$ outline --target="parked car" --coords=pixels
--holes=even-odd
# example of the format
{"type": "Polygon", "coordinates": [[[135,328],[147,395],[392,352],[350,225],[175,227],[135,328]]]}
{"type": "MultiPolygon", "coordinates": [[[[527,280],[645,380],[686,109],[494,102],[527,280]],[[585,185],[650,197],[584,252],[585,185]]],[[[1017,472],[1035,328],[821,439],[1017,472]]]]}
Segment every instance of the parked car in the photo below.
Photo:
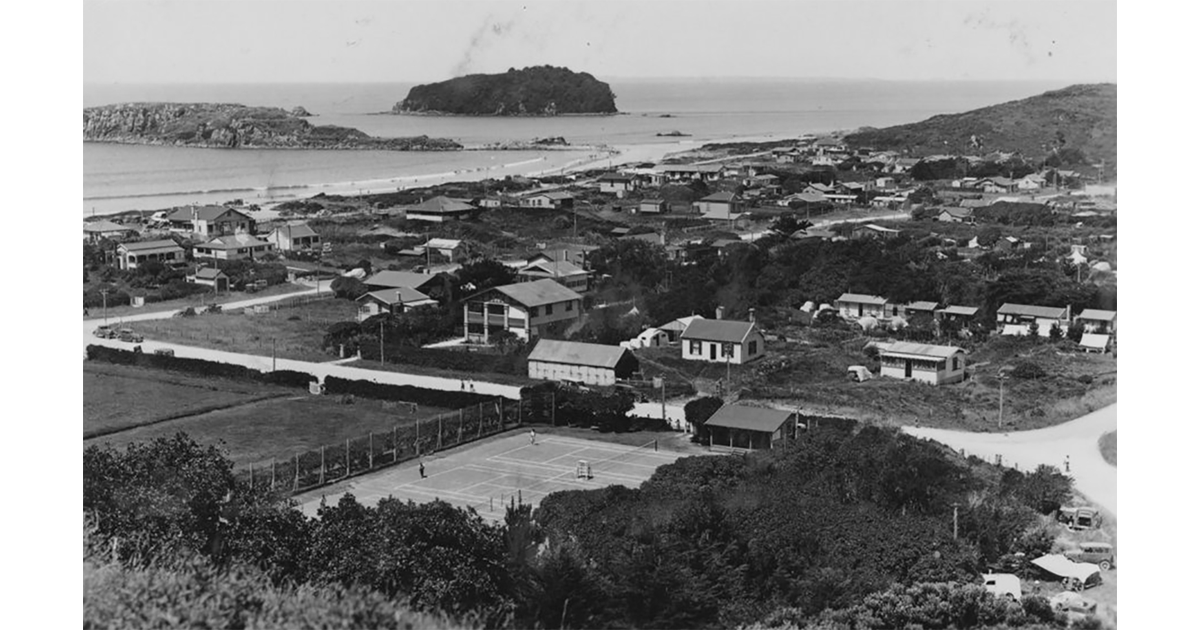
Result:
{"type": "Polygon", "coordinates": [[[1105,572],[1115,566],[1115,559],[1114,550],[1111,544],[1103,542],[1081,542],[1077,549],[1065,551],[1063,555],[1075,562],[1091,563],[1096,565],[1105,572]]]}
{"type": "Polygon", "coordinates": [[[173,349],[165,348],[159,348],[154,350],[154,355],[165,356],[171,356],[171,357],[175,356],[175,352],[173,349]]]}
{"type": "Polygon", "coordinates": [[[108,325],[101,325],[96,328],[93,333],[95,337],[107,339],[115,338],[117,335],[116,329],[108,325]]]}
{"type": "Polygon", "coordinates": [[[1064,591],[1050,598],[1050,604],[1055,611],[1068,613],[1089,614],[1094,614],[1098,606],[1097,602],[1076,592],[1070,591],[1064,591]]]}
{"type": "Polygon", "coordinates": [[[123,342],[137,343],[141,343],[144,341],[144,337],[129,328],[122,328],[117,333],[117,339],[123,342]]]}
{"type": "Polygon", "coordinates": [[[1095,507],[1081,506],[1072,506],[1068,507],[1064,506],[1058,510],[1057,520],[1065,524],[1070,528],[1074,530],[1094,529],[1099,526],[1100,517],[1099,512],[1095,507]]]}
{"type": "Polygon", "coordinates": [[[1016,575],[1010,574],[984,574],[983,577],[985,589],[989,592],[998,597],[1006,597],[1014,601],[1020,601],[1021,595],[1020,579],[1016,575]]]}

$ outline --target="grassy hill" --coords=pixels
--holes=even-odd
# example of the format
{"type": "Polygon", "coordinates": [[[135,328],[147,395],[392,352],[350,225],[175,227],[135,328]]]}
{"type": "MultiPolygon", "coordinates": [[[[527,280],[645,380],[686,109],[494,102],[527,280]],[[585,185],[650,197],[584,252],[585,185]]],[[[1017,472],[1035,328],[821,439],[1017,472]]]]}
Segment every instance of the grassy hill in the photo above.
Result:
{"type": "Polygon", "coordinates": [[[393,113],[421,112],[466,115],[496,115],[501,116],[579,114],[616,114],[615,97],[607,83],[599,81],[587,73],[577,73],[568,69],[549,66],[538,66],[518,70],[512,69],[502,74],[472,74],[437,83],[416,86],[411,89],[406,99],[396,104],[393,113]]]}
{"type": "Polygon", "coordinates": [[[914,157],[938,154],[983,155],[994,151],[1016,152],[1027,158],[1042,159],[1057,151],[1072,149],[1082,151],[1088,163],[1103,161],[1114,168],[1117,160],[1117,87],[1114,83],[1071,86],[1032,97],[957,114],[939,115],[920,122],[879,129],[866,128],[845,137],[850,146],[901,151],[914,157]]]}

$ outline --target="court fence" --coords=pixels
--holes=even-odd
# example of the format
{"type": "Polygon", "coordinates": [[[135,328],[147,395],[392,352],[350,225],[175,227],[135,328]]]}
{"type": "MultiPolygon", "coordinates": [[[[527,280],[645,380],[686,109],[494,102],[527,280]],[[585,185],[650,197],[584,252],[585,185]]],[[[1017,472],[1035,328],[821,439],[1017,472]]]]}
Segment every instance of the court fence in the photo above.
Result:
{"type": "MultiPolygon", "coordinates": [[[[432,417],[394,426],[390,431],[372,432],[295,455],[291,458],[253,464],[235,471],[240,480],[254,488],[282,492],[294,495],[434,453],[498,434],[521,425],[524,402],[498,398],[490,402],[473,405],[432,417]]],[[[401,413],[415,413],[415,403],[395,403],[401,413]]]]}

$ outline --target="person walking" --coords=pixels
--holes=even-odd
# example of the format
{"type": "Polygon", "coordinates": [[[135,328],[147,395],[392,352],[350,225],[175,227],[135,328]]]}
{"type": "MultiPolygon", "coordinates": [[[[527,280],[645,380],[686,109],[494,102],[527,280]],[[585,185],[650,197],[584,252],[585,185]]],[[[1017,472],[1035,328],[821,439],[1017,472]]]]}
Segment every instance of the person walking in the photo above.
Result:
{"type": "Polygon", "coordinates": [[[425,467],[423,461],[419,461],[419,473],[421,478],[425,480],[426,476],[425,467]]]}
{"type": "Polygon", "coordinates": [[[531,428],[529,433],[530,439],[530,444],[535,446],[536,442],[536,434],[535,430],[531,428]]]}

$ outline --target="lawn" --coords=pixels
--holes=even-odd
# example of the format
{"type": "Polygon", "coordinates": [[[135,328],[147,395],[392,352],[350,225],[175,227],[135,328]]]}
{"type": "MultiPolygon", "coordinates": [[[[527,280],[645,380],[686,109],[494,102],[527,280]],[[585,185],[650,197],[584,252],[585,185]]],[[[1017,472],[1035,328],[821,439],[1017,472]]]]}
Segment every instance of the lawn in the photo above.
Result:
{"type": "Polygon", "coordinates": [[[1101,436],[1099,443],[1099,449],[1104,460],[1114,466],[1117,466],[1117,431],[1112,431],[1101,436]]]}
{"type": "MultiPolygon", "coordinates": [[[[304,285],[288,283],[282,283],[254,293],[242,292],[234,292],[224,293],[214,297],[212,293],[194,295],[180,299],[148,303],[144,306],[137,308],[127,305],[117,305],[109,304],[107,308],[107,315],[109,319],[150,312],[172,311],[188,307],[199,308],[203,305],[216,303],[220,304],[256,298],[300,292],[313,288],[304,285]]],[[[97,307],[89,310],[88,318],[100,318],[104,316],[104,309],[97,307]]]]}
{"type": "Polygon", "coordinates": [[[221,446],[236,466],[265,463],[274,458],[281,460],[324,446],[336,446],[350,439],[364,437],[370,432],[379,433],[433,417],[451,410],[420,406],[415,414],[400,406],[390,405],[381,401],[356,398],[354,404],[343,404],[339,396],[313,396],[293,390],[293,395],[261,401],[129,430],[95,439],[86,443],[102,443],[122,447],[131,442],[172,436],[181,430],[201,444],[221,446]]]}
{"type": "Polygon", "coordinates": [[[410,365],[399,363],[381,363],[377,361],[361,359],[345,363],[346,366],[365,369],[431,376],[472,381],[485,381],[508,385],[525,386],[540,382],[520,375],[483,372],[471,372],[425,366],[410,365]]]}
{"type": "Polygon", "coordinates": [[[84,362],[83,433],[85,438],[207,411],[287,394],[287,389],[220,379],[194,377],[170,372],[137,367],[84,362]]]}
{"type": "Polygon", "coordinates": [[[270,312],[259,314],[246,314],[239,310],[230,312],[138,322],[135,328],[148,339],[227,351],[270,356],[274,348],[275,355],[281,358],[321,362],[338,358],[322,350],[321,346],[327,330],[333,323],[356,320],[357,306],[351,301],[330,297],[298,306],[284,304],[272,305],[270,312]]]}

